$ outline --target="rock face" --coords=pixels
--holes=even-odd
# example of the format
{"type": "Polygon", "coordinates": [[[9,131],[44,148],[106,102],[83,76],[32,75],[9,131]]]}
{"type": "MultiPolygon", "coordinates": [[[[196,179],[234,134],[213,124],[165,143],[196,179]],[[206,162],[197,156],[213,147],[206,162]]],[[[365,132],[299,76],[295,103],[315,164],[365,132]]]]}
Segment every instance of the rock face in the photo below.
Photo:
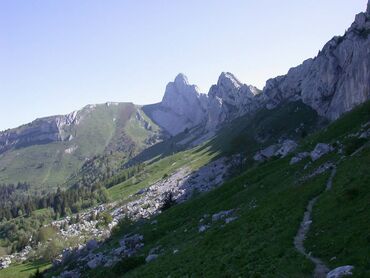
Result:
{"type": "Polygon", "coordinates": [[[342,114],[352,109],[357,105],[370,99],[370,13],[368,4],[367,12],[356,15],[355,21],[343,36],[337,36],[331,39],[324,47],[315,58],[306,60],[303,64],[289,70],[288,74],[268,80],[263,91],[263,98],[266,103],[268,108],[275,106],[284,100],[295,100],[300,99],[306,104],[310,106],[317,111],[319,115],[326,117],[331,120],[335,120],[342,114]]]}

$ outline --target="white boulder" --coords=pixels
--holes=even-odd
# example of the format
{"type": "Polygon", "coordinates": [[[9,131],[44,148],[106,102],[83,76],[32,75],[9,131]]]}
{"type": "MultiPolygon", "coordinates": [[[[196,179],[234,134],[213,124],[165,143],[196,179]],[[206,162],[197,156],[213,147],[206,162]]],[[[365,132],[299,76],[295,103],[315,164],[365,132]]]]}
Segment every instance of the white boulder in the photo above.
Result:
{"type": "Polygon", "coordinates": [[[352,271],[354,268],[354,266],[348,265],[344,266],[338,267],[332,270],[328,273],[326,277],[329,278],[340,278],[344,276],[352,275],[352,271]]]}

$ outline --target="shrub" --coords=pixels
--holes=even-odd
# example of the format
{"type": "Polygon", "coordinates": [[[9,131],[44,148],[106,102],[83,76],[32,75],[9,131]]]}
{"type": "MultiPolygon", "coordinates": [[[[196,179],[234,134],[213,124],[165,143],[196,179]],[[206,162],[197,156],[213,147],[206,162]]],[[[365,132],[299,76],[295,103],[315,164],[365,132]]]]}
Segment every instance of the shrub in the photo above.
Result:
{"type": "Polygon", "coordinates": [[[344,191],[344,193],[346,197],[348,200],[352,200],[356,198],[360,193],[359,189],[354,187],[350,188],[349,188],[344,191]]]}
{"type": "Polygon", "coordinates": [[[367,140],[363,138],[362,138],[353,137],[347,140],[346,139],[344,150],[346,155],[350,155],[362,146],[367,142],[367,140]]]}
{"type": "Polygon", "coordinates": [[[104,226],[108,226],[108,224],[110,224],[113,220],[112,215],[107,212],[103,212],[99,214],[98,215],[97,219],[101,221],[100,222],[99,224],[104,226]]]}
{"type": "Polygon", "coordinates": [[[55,240],[50,241],[47,245],[42,251],[42,256],[45,260],[50,262],[60,254],[64,248],[64,244],[59,240],[57,239],[53,239],[55,240]]]}
{"type": "Polygon", "coordinates": [[[35,273],[30,275],[29,277],[32,278],[42,278],[43,276],[44,275],[40,272],[39,268],[38,268],[35,273]]]}
{"type": "Polygon", "coordinates": [[[122,219],[121,219],[115,227],[114,226],[111,232],[112,237],[118,236],[122,236],[121,235],[129,232],[129,228],[135,223],[133,221],[126,217],[122,219]]]}
{"type": "Polygon", "coordinates": [[[41,227],[38,232],[37,235],[37,241],[40,242],[45,242],[49,240],[50,239],[54,239],[56,235],[56,231],[53,227],[49,226],[45,227],[41,227]]]}
{"type": "Polygon", "coordinates": [[[115,274],[120,275],[129,271],[145,263],[145,258],[141,256],[139,257],[131,257],[125,258],[114,266],[111,271],[115,274]]]}
{"type": "Polygon", "coordinates": [[[167,210],[168,209],[174,205],[175,203],[176,205],[175,199],[174,201],[172,192],[167,192],[165,198],[164,197],[164,202],[161,208],[161,211],[167,210]]]}
{"type": "Polygon", "coordinates": [[[5,247],[1,247],[0,245],[0,257],[4,256],[8,254],[8,248],[5,247]]]}

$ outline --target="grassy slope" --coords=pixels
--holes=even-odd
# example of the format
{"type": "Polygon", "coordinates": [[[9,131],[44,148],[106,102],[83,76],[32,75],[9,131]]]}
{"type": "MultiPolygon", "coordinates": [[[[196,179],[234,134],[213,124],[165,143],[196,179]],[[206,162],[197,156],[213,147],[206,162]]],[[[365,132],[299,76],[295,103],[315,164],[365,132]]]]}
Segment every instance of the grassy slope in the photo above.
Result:
{"type": "Polygon", "coordinates": [[[132,194],[136,193],[139,189],[145,188],[157,181],[161,180],[165,174],[169,175],[182,167],[187,167],[193,170],[195,170],[211,161],[213,159],[217,157],[218,153],[211,152],[207,149],[203,149],[199,152],[199,147],[193,149],[177,153],[166,157],[157,161],[147,163],[143,171],[126,181],[109,188],[108,192],[112,200],[119,200],[124,201],[132,194]]]}
{"type": "Polygon", "coordinates": [[[27,278],[32,274],[34,274],[37,270],[38,268],[41,272],[42,271],[50,267],[50,264],[41,262],[26,262],[26,263],[14,265],[13,266],[6,269],[0,271],[0,277],[3,278],[27,278]]]}
{"type": "MultiPolygon", "coordinates": [[[[158,224],[153,225],[148,222],[130,227],[125,232],[138,232],[144,235],[145,241],[145,247],[141,252],[144,256],[150,249],[159,245],[165,250],[163,255],[153,262],[140,267],[129,273],[126,277],[163,277],[167,275],[174,277],[190,276],[195,277],[219,277],[220,273],[225,277],[237,277],[241,275],[263,275],[263,277],[309,277],[313,266],[295,251],[292,242],[308,200],[323,190],[327,175],[323,175],[299,186],[295,185],[295,175],[302,165],[287,169],[288,159],[270,162],[246,173],[240,177],[229,182],[217,189],[184,204],[176,206],[157,217],[158,224]],[[211,214],[228,209],[237,209],[236,214],[239,218],[235,221],[222,227],[221,222],[212,225],[210,229],[203,233],[198,233],[199,221],[204,214],[211,214]],[[176,249],[180,251],[175,254],[171,253],[176,249]],[[257,207],[253,208],[256,203],[257,207]]],[[[87,274],[95,277],[101,277],[102,273],[96,272],[87,274]]]]}
{"type": "Polygon", "coordinates": [[[313,211],[313,220],[312,229],[309,234],[306,242],[306,246],[314,255],[324,259],[329,265],[332,268],[348,264],[356,266],[357,273],[366,277],[370,277],[370,227],[369,223],[370,217],[370,173],[369,169],[370,161],[370,148],[366,148],[364,151],[353,157],[346,159],[339,165],[336,177],[335,176],[333,190],[329,192],[325,192],[318,202],[313,211]]]}
{"type": "MultiPolygon", "coordinates": [[[[85,107],[81,112],[83,118],[79,125],[68,131],[74,137],[71,141],[65,142],[58,142],[42,145],[36,145],[6,152],[0,156],[0,183],[7,183],[21,181],[26,181],[36,186],[35,189],[45,189],[64,183],[68,177],[79,169],[85,160],[103,152],[108,147],[114,143],[118,145],[125,142],[125,138],[135,145],[135,135],[140,134],[137,144],[140,148],[144,148],[144,141],[148,133],[135,119],[135,112],[141,109],[129,103],[121,103],[117,105],[108,105],[106,104],[98,105],[94,108],[85,107]],[[71,154],[65,152],[65,150],[75,146],[78,148],[71,154]],[[135,133],[125,133],[125,129],[131,130],[135,130],[135,133]],[[126,123],[129,123],[130,128],[126,128],[126,123]]],[[[157,127],[152,124],[154,132],[157,131],[157,127]]],[[[121,155],[118,159],[125,159],[121,155]]]]}
{"type": "MultiPolygon", "coordinates": [[[[161,277],[169,275],[173,277],[236,277],[240,276],[259,277],[310,277],[314,266],[293,248],[293,240],[307,204],[311,198],[324,190],[328,173],[323,174],[304,183],[297,183],[297,179],[308,173],[326,161],[339,161],[340,156],[334,153],[322,158],[314,163],[307,170],[303,169],[307,159],[293,166],[289,165],[289,157],[268,162],[248,171],[241,176],[227,183],[215,190],[183,204],[174,207],[156,217],[158,224],[153,224],[149,221],[128,226],[111,240],[110,245],[117,245],[117,239],[125,233],[134,232],[144,234],[145,246],[138,255],[146,256],[150,249],[160,245],[164,251],[157,260],[140,266],[125,274],[114,272],[114,269],[101,269],[88,274],[92,277],[99,277],[104,273],[105,275],[131,277],[161,277]],[[211,228],[203,233],[198,233],[199,221],[204,214],[210,214],[236,207],[238,220],[224,226],[220,223],[212,224],[211,228]],[[180,252],[172,254],[176,248],[180,252]],[[252,208],[255,203],[257,208],[252,208]]],[[[352,263],[356,268],[354,277],[366,277],[370,272],[369,255],[369,232],[367,223],[370,218],[369,199],[370,192],[368,167],[370,150],[368,146],[361,152],[355,156],[346,159],[339,164],[332,191],[324,192],[314,209],[312,229],[305,245],[320,257],[331,267],[352,263]],[[335,256],[336,260],[329,261],[335,256]]],[[[339,138],[344,139],[344,135],[355,130],[362,124],[370,120],[370,102],[344,117],[326,129],[304,140],[303,146],[309,146],[321,142],[334,142],[339,138]]]]}
{"type": "Polygon", "coordinates": [[[323,120],[317,114],[313,109],[299,101],[283,104],[271,110],[265,109],[261,109],[254,116],[246,115],[225,126],[214,139],[210,141],[208,145],[213,149],[222,151],[228,153],[242,152],[248,156],[253,156],[257,150],[275,143],[282,138],[300,140],[304,137],[304,133],[307,134],[311,133],[318,128],[323,120]]]}

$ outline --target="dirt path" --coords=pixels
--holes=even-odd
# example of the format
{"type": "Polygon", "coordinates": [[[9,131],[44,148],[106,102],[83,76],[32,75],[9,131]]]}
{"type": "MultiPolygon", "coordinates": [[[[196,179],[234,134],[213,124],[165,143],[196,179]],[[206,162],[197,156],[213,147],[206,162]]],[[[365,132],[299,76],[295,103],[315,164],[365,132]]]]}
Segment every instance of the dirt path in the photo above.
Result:
{"type": "MultiPolygon", "coordinates": [[[[298,231],[294,239],[294,245],[297,250],[315,264],[315,268],[313,278],[325,278],[327,273],[329,272],[329,268],[325,264],[325,263],[318,258],[312,256],[311,253],[307,253],[304,247],[304,241],[309,230],[312,222],[311,216],[313,207],[317,201],[321,194],[310,200],[308,204],[298,231]]],[[[332,181],[336,173],[336,169],[334,165],[331,174],[326,184],[326,191],[330,190],[332,186],[332,181]]]]}

